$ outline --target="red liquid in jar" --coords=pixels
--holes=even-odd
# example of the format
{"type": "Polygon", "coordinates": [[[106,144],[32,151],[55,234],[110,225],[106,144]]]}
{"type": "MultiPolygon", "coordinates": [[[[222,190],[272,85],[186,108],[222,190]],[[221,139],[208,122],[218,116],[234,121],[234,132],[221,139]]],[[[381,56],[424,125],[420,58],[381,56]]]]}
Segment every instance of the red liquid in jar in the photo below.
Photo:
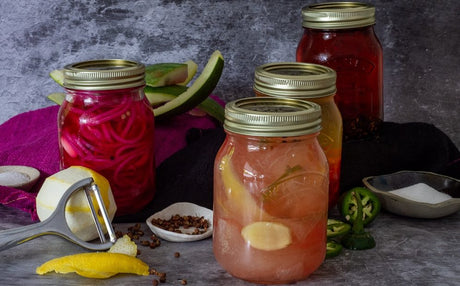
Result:
{"type": "Polygon", "coordinates": [[[154,160],[154,116],[150,106],[141,88],[101,91],[85,91],[67,90],[71,99],[64,101],[59,112],[59,134],[61,154],[61,167],[66,168],[73,165],[85,166],[98,172],[108,179],[117,205],[117,215],[134,213],[142,209],[154,196],[155,167],[154,160]]]}
{"type": "Polygon", "coordinates": [[[364,138],[374,134],[383,118],[383,59],[381,45],[374,33],[373,26],[361,27],[363,28],[327,30],[304,28],[304,33],[298,45],[296,56],[296,61],[321,64],[333,68],[337,73],[337,93],[334,99],[342,115],[343,123],[344,140],[364,138]]]}

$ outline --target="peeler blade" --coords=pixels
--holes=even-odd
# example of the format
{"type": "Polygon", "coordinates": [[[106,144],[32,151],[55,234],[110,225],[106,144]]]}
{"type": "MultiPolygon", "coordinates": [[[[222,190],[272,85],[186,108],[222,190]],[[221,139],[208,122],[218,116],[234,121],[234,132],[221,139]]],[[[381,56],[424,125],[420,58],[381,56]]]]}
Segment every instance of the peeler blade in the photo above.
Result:
{"type": "Polygon", "coordinates": [[[106,237],[105,237],[103,228],[98,218],[98,212],[97,214],[92,198],[92,194],[94,197],[99,207],[99,211],[104,221],[105,226],[108,234],[110,242],[115,243],[116,239],[116,236],[113,228],[106,208],[99,190],[98,186],[94,182],[85,186],[84,189],[86,196],[87,200],[89,204],[93,219],[101,242],[104,243],[106,242],[106,237]]]}

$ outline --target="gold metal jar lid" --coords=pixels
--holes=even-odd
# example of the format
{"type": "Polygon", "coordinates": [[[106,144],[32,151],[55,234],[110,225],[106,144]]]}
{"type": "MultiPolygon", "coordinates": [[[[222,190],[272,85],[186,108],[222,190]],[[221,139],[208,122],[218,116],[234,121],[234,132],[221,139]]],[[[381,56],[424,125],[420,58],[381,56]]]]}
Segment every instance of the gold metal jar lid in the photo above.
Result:
{"type": "Polygon", "coordinates": [[[244,135],[268,137],[277,137],[298,136],[315,133],[321,131],[321,107],[315,103],[302,100],[284,98],[266,97],[252,97],[248,98],[244,98],[233,101],[226,104],[224,126],[225,130],[235,133],[244,135]]]}
{"type": "Polygon", "coordinates": [[[76,63],[68,65],[64,67],[64,87],[71,89],[82,90],[111,90],[137,87],[145,85],[145,68],[143,64],[132,61],[117,59],[105,59],[103,60],[95,60],[76,63]]]}
{"type": "Polygon", "coordinates": [[[302,8],[303,27],[318,29],[343,29],[356,28],[368,26],[375,24],[375,7],[370,4],[355,2],[330,2],[328,3],[323,3],[306,6],[302,8]]]}
{"type": "Polygon", "coordinates": [[[262,65],[256,68],[254,78],[254,90],[268,96],[296,98],[301,99],[318,98],[336,94],[336,72],[331,68],[321,65],[308,63],[294,62],[280,62],[278,63],[270,63],[262,65]]]}

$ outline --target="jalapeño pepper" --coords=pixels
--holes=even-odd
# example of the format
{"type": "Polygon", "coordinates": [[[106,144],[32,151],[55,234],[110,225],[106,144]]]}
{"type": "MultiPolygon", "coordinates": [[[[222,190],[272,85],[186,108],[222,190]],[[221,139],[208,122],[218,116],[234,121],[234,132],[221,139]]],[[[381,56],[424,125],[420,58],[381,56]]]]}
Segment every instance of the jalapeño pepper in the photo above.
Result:
{"type": "Polygon", "coordinates": [[[326,250],[326,258],[331,258],[339,255],[341,252],[343,248],[343,246],[339,243],[335,241],[331,240],[329,240],[327,241],[326,250]]]}
{"type": "MultiPolygon", "coordinates": [[[[356,250],[363,250],[373,248],[376,244],[374,239],[370,233],[364,231],[364,220],[359,219],[355,219],[353,223],[352,229],[351,233],[345,235],[342,241],[343,246],[349,249],[356,250]]],[[[362,217],[363,215],[363,207],[359,192],[351,191],[351,196],[355,198],[357,208],[356,209],[357,218],[362,217]]]]}
{"type": "Polygon", "coordinates": [[[350,231],[351,227],[348,223],[345,223],[339,220],[333,219],[328,219],[327,222],[327,238],[329,239],[338,237],[342,236],[346,234],[350,231]]]}
{"type": "Polygon", "coordinates": [[[365,226],[374,220],[379,213],[381,208],[381,204],[379,200],[376,195],[366,188],[362,187],[356,187],[343,194],[340,200],[339,207],[341,213],[344,218],[353,224],[357,217],[362,217],[362,221],[364,226],[365,226]],[[362,214],[358,216],[358,204],[357,200],[359,200],[362,207],[362,214]]]}
{"type": "Polygon", "coordinates": [[[350,231],[351,227],[349,224],[335,219],[327,219],[327,237],[326,254],[326,258],[331,258],[339,255],[344,247],[340,243],[340,239],[350,231]]]}

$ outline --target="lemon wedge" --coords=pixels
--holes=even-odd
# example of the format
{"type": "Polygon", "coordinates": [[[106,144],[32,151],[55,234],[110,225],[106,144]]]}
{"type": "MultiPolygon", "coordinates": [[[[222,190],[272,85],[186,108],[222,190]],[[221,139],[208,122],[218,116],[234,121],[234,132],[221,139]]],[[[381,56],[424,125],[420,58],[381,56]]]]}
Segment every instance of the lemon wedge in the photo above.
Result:
{"type": "Polygon", "coordinates": [[[250,224],[246,226],[242,229],[241,234],[244,239],[250,246],[260,250],[270,251],[282,249],[290,245],[292,241],[291,232],[289,228],[283,224],[274,222],[259,221],[250,224]]]}
{"type": "Polygon", "coordinates": [[[81,276],[89,278],[100,278],[98,279],[108,278],[119,273],[126,273],[140,275],[149,275],[149,266],[141,260],[135,257],[126,254],[102,252],[98,252],[94,253],[81,253],[57,258],[47,261],[36,269],[37,274],[42,275],[53,271],[64,274],[74,272],[81,276]]]}
{"type": "MultiPolygon", "coordinates": [[[[110,185],[106,178],[93,170],[80,166],[72,166],[46,178],[36,197],[36,206],[38,218],[42,221],[46,219],[52,214],[65,191],[74,183],[85,178],[92,177],[99,189],[110,219],[112,220],[117,209],[110,185]]],[[[77,191],[70,197],[66,206],[65,214],[67,223],[71,231],[80,239],[87,241],[97,238],[98,234],[94,223],[89,204],[83,191],[77,191]]],[[[98,204],[94,202],[96,213],[100,214],[98,204]]],[[[98,215],[101,224],[105,226],[102,216],[98,215]]]]}

